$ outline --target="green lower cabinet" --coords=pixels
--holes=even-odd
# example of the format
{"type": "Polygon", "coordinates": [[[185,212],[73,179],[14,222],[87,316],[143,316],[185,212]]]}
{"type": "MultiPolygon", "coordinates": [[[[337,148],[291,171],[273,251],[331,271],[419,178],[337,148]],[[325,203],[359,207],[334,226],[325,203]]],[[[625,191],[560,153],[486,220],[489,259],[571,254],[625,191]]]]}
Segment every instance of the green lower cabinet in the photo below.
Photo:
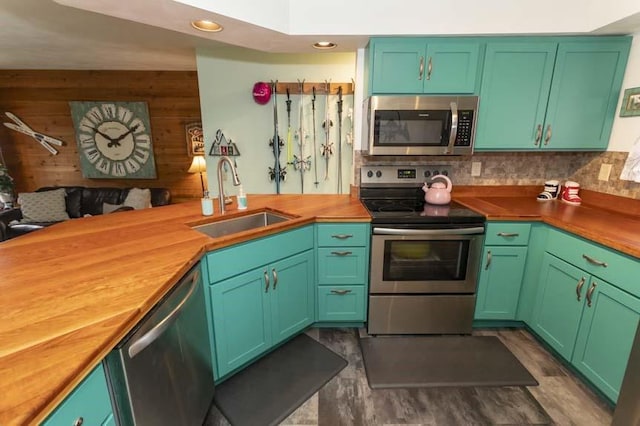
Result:
{"type": "Polygon", "coordinates": [[[640,299],[633,296],[603,281],[593,278],[589,286],[589,290],[593,289],[590,296],[591,306],[587,303],[583,314],[571,363],[609,398],[613,401],[617,401],[640,315],[640,299]]]}
{"type": "Polygon", "coordinates": [[[590,276],[580,269],[545,252],[541,269],[538,292],[534,309],[532,328],[537,333],[566,360],[571,360],[584,304],[584,299],[590,276]]]}
{"type": "Polygon", "coordinates": [[[218,369],[218,377],[222,377],[262,354],[278,343],[314,322],[314,308],[313,251],[310,250],[211,285],[210,291],[215,341],[215,353],[218,369]]]}
{"type": "Polygon", "coordinates": [[[486,246],[484,252],[478,284],[474,319],[515,320],[528,247],[498,246],[486,246]]]}
{"type": "Polygon", "coordinates": [[[114,418],[104,370],[101,364],[92,371],[43,423],[44,426],[68,426],[78,424],[106,426],[114,424],[114,418]]]}
{"type": "Polygon", "coordinates": [[[319,284],[364,284],[364,280],[367,275],[368,267],[367,249],[364,247],[333,247],[329,248],[319,248],[317,256],[318,258],[318,280],[319,284]]]}
{"type": "Polygon", "coordinates": [[[318,321],[332,321],[336,322],[345,321],[366,321],[366,316],[365,303],[366,297],[365,290],[365,286],[319,286],[317,290],[318,308],[318,321]]]}

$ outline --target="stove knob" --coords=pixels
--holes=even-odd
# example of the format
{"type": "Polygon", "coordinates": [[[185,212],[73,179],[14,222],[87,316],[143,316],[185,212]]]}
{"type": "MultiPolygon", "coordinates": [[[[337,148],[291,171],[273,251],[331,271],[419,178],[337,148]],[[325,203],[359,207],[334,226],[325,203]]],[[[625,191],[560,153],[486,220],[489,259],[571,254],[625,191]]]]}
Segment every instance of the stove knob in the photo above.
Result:
{"type": "Polygon", "coordinates": [[[437,170],[434,170],[433,173],[434,176],[438,175],[441,173],[437,170]]]}
{"type": "Polygon", "coordinates": [[[376,173],[376,177],[380,178],[382,175],[382,173],[379,169],[376,173]]]}
{"type": "Polygon", "coordinates": [[[425,178],[427,178],[431,176],[431,172],[427,170],[428,171],[426,171],[423,173],[425,178]]]}
{"type": "Polygon", "coordinates": [[[440,173],[443,174],[441,175],[448,176],[448,171],[444,170],[440,173]]]}
{"type": "Polygon", "coordinates": [[[367,177],[372,178],[373,176],[373,171],[369,170],[367,173],[367,177]]]}

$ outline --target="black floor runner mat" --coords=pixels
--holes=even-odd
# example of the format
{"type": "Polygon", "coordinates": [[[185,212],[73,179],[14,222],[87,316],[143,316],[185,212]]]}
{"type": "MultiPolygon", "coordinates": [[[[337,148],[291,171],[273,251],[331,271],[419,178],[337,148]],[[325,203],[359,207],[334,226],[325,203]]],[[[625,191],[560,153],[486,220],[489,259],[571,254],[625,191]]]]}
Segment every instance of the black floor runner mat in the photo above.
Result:
{"type": "Polygon", "coordinates": [[[277,425],[317,391],[347,365],[348,362],[304,333],[295,338],[232,377],[217,387],[214,402],[221,412],[232,425],[277,425]]]}
{"type": "Polygon", "coordinates": [[[368,381],[371,388],[439,387],[444,386],[534,386],[539,384],[536,380],[496,336],[391,336],[389,337],[365,337],[360,339],[360,343],[368,381]]]}

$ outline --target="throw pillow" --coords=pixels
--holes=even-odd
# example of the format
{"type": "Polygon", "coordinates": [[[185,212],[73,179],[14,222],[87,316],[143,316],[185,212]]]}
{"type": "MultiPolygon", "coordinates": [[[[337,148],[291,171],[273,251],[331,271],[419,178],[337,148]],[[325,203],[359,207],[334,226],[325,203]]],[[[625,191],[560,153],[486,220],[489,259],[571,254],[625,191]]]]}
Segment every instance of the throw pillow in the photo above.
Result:
{"type": "Polygon", "coordinates": [[[111,213],[120,208],[123,207],[123,204],[114,204],[106,203],[107,202],[103,203],[103,214],[107,214],[111,213]]]}
{"type": "Polygon", "coordinates": [[[137,210],[138,209],[143,209],[151,207],[151,193],[149,189],[132,188],[129,191],[124,201],[123,205],[132,207],[137,210]]]}
{"type": "Polygon", "coordinates": [[[66,209],[65,197],[66,193],[65,189],[61,188],[56,190],[28,193],[19,193],[18,200],[24,218],[20,221],[26,223],[33,222],[56,222],[70,219],[66,209]]]}

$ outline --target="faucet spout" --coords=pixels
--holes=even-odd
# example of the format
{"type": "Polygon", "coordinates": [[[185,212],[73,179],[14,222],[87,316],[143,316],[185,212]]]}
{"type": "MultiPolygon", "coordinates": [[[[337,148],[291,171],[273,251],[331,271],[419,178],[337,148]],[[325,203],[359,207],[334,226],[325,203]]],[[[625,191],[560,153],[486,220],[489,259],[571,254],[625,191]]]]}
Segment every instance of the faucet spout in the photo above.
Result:
{"type": "Polygon", "coordinates": [[[224,163],[227,163],[231,169],[233,178],[233,182],[234,186],[240,185],[240,180],[238,176],[237,171],[231,159],[227,156],[222,156],[219,160],[217,166],[217,175],[219,194],[218,200],[219,202],[220,213],[223,214],[225,213],[225,201],[223,179],[222,172],[224,163]]]}

